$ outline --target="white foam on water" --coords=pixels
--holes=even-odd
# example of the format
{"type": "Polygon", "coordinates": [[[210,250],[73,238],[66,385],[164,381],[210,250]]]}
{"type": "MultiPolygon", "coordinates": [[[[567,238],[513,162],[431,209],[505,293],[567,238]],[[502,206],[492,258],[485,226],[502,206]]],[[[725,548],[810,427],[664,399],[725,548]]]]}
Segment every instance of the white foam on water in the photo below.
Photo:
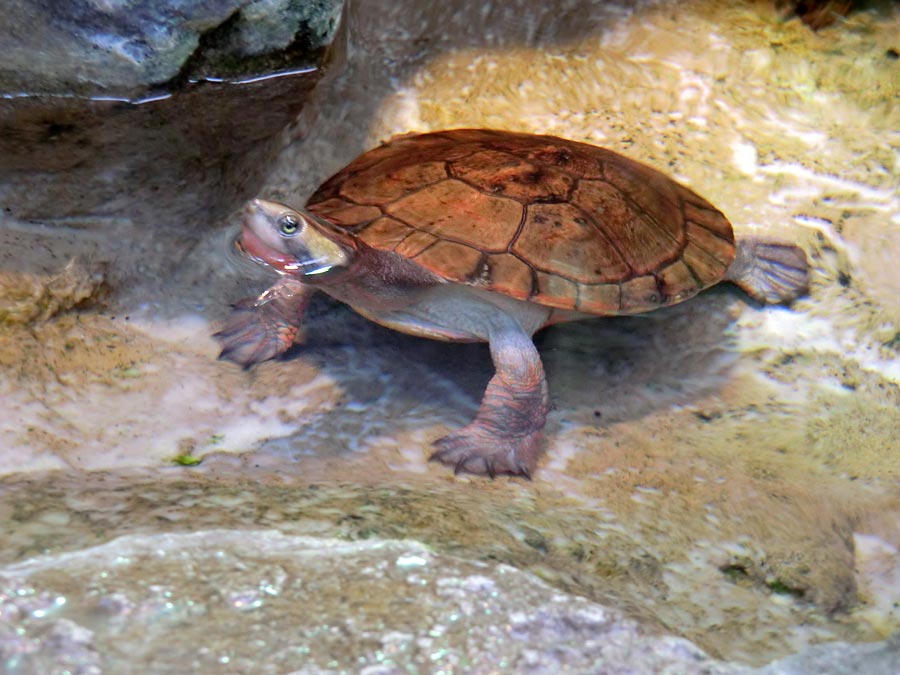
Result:
{"type": "Polygon", "coordinates": [[[383,131],[385,140],[394,135],[416,131],[423,131],[427,128],[421,117],[420,101],[417,90],[410,87],[401,87],[383,104],[384,112],[379,118],[387,127],[383,131]]]}
{"type": "Polygon", "coordinates": [[[215,346],[215,342],[211,337],[213,326],[205,317],[196,313],[185,313],[173,318],[154,318],[145,313],[132,317],[128,322],[129,326],[139,330],[151,337],[158,340],[183,346],[195,347],[199,345],[215,346]]]}
{"type": "Polygon", "coordinates": [[[210,324],[199,315],[189,314],[171,320],[153,320],[143,317],[123,323],[124,333],[133,328],[170,347],[136,362],[117,377],[85,382],[77,390],[51,381],[43,391],[14,387],[4,380],[0,412],[0,475],[16,472],[70,467],[98,469],[169,464],[175,456],[186,454],[198,457],[213,451],[247,451],[266,439],[289,436],[332,406],[338,390],[333,378],[321,373],[310,375],[307,365],[284,363],[284,378],[291,378],[291,368],[304,368],[301,380],[277,394],[266,391],[264,384],[244,374],[234,365],[216,362],[217,345],[210,337],[210,324]]]}
{"type": "Polygon", "coordinates": [[[750,176],[756,175],[758,168],[758,152],[756,146],[752,143],[743,139],[742,141],[732,143],[733,161],[736,167],[744,174],[750,176]]]}
{"type": "MultiPolygon", "coordinates": [[[[815,196],[826,190],[852,196],[854,201],[848,202],[859,208],[865,208],[881,212],[895,212],[900,210],[900,200],[896,189],[874,187],[857,181],[817,172],[801,164],[792,162],[775,162],[760,166],[760,172],[766,175],[789,176],[798,180],[796,185],[773,194],[773,203],[783,204],[788,202],[793,198],[805,198],[811,195],[815,196]]],[[[841,200],[836,198],[835,204],[842,204],[841,200]]]]}
{"type": "Polygon", "coordinates": [[[853,537],[856,562],[861,589],[862,606],[857,610],[856,614],[869,621],[877,631],[885,635],[889,634],[900,617],[900,552],[897,547],[877,536],[871,534],[855,533],[853,537]]]}
{"type": "Polygon", "coordinates": [[[900,360],[886,355],[885,349],[871,339],[860,336],[854,329],[837,327],[831,320],[779,307],[768,307],[760,310],[747,309],[738,322],[737,337],[741,351],[754,351],[762,349],[776,349],[784,353],[819,352],[838,356],[845,361],[855,362],[862,369],[876,374],[900,385],[900,360]]]}

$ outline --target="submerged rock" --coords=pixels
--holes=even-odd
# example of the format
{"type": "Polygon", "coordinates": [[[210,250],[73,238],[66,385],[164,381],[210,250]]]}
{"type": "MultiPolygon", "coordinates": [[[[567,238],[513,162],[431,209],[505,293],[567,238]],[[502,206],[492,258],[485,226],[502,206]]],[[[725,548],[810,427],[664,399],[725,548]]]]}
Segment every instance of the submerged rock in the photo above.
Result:
{"type": "Polygon", "coordinates": [[[839,675],[896,675],[900,670],[900,632],[887,640],[873,643],[855,644],[841,642],[815,645],[798,654],[781,659],[758,671],[758,675],[811,675],[816,674],[839,675]]]}
{"type": "Polygon", "coordinates": [[[414,541],[373,540],[356,542],[285,536],[275,531],[202,530],[194,533],[125,536],[98,547],[32,560],[0,570],[0,613],[6,620],[0,631],[0,664],[9,675],[28,675],[66,669],[71,672],[234,673],[320,673],[355,672],[376,675],[449,672],[482,673],[508,672],[554,675],[563,672],[618,674],[676,672],[686,675],[736,675],[747,670],[717,662],[686,640],[648,631],[616,610],[550,588],[535,577],[504,565],[474,562],[439,554],[414,541]]]}

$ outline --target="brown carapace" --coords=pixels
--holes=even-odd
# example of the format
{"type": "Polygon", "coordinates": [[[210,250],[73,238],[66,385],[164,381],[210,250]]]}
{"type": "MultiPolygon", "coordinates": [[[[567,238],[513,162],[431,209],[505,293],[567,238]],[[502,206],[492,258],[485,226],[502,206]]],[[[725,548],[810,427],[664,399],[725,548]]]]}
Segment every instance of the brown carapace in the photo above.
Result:
{"type": "Polygon", "coordinates": [[[308,201],[307,210],[346,229],[372,248],[397,252],[445,279],[553,307],[603,315],[636,313],[679,302],[720,281],[736,255],[733,228],[721,212],[700,196],[653,169],[605,149],[559,138],[490,130],[462,129],[400,138],[362,155],[322,185],[308,201]]]}

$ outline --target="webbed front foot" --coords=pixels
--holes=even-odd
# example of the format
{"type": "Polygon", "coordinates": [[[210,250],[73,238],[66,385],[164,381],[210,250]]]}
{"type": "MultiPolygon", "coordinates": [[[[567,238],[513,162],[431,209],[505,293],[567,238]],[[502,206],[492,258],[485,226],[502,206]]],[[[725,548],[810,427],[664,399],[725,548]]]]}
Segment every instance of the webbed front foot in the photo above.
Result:
{"type": "Polygon", "coordinates": [[[220,359],[232,361],[246,369],[255,364],[275,357],[289,349],[298,337],[302,316],[312,292],[293,278],[285,277],[257,298],[247,298],[236,304],[232,313],[213,336],[221,345],[220,359]]]}
{"type": "Polygon", "coordinates": [[[269,306],[252,306],[252,298],[237,304],[221,329],[212,336],[222,345],[219,359],[231,361],[246,368],[263,361],[273,358],[287,350],[294,343],[300,328],[284,321],[281,315],[269,306]]]}

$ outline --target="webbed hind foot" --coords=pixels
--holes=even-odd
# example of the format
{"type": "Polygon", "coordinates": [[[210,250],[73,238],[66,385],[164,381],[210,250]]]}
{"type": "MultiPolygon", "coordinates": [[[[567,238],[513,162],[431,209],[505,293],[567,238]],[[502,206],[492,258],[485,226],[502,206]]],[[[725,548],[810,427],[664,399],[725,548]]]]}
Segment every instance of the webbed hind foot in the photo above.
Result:
{"type": "Polygon", "coordinates": [[[438,461],[453,468],[455,475],[463,472],[479,475],[487,475],[492,479],[499,475],[522,476],[530,480],[540,454],[540,430],[523,436],[515,437],[498,435],[477,421],[434,442],[436,450],[430,457],[428,461],[438,461]]]}
{"type": "Polygon", "coordinates": [[[754,299],[771,304],[788,303],[807,292],[809,283],[809,265],[805,252],[797,245],[769,241],[750,237],[739,242],[736,257],[727,271],[726,278],[737,284],[754,299]]]}
{"type": "Polygon", "coordinates": [[[542,449],[541,439],[550,405],[547,385],[539,355],[529,336],[524,333],[517,322],[501,317],[496,317],[490,335],[490,346],[496,372],[487,387],[476,418],[468,425],[436,441],[436,450],[429,459],[454,467],[455,473],[465,472],[493,477],[503,474],[526,477],[530,479],[536,468],[542,449]]]}

